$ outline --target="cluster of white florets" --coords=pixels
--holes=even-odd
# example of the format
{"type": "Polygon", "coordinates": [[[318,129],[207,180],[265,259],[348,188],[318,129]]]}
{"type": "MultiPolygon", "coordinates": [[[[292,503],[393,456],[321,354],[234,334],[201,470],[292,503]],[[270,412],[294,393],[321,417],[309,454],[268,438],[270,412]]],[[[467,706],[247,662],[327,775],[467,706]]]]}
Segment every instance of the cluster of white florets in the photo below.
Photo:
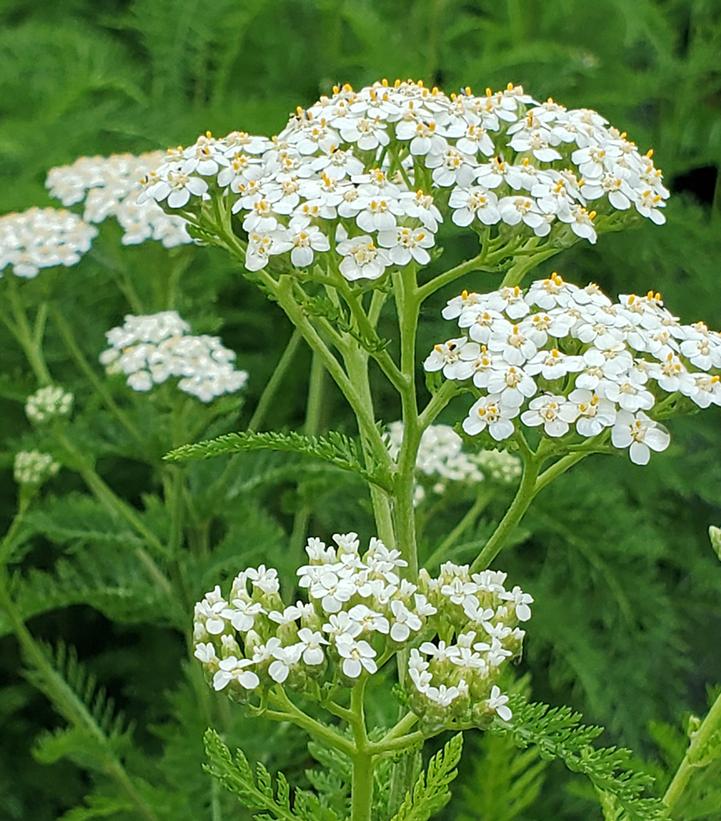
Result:
{"type": "MultiPolygon", "coordinates": [[[[521,475],[521,462],[516,456],[500,450],[486,450],[473,453],[464,449],[462,438],[449,425],[431,425],[422,434],[416,462],[417,483],[415,490],[416,505],[425,499],[428,489],[439,496],[454,486],[473,486],[485,481],[492,481],[501,484],[513,483],[521,475]]],[[[398,457],[403,440],[404,425],[401,421],[390,423],[387,433],[388,449],[393,459],[398,457]]]]}
{"type": "Polygon", "coordinates": [[[512,717],[507,698],[495,683],[505,662],[520,655],[525,632],[517,625],[530,620],[533,598],[516,586],[509,590],[505,589],[506,573],[488,570],[472,574],[468,567],[447,562],[441,566],[438,578],[431,578],[422,570],[419,585],[426,594],[430,603],[445,612],[446,624],[435,640],[424,642],[410,651],[408,674],[413,686],[408,688],[411,709],[422,717],[424,723],[431,726],[442,726],[452,720],[464,725],[481,725],[494,713],[506,721],[512,717]]]}
{"type": "Polygon", "coordinates": [[[24,278],[34,278],[40,269],[59,266],[71,266],[77,263],[90,248],[98,229],[87,224],[76,215],[66,210],[49,208],[32,208],[22,212],[0,215],[0,272],[9,265],[16,276],[24,278]]]}
{"type": "Polygon", "coordinates": [[[441,371],[447,379],[471,383],[478,396],[462,426],[466,433],[473,436],[487,430],[497,442],[513,436],[518,419],[526,427],[541,428],[547,437],[595,437],[608,429],[613,446],[628,450],[635,464],[647,464],[651,451],[663,451],[671,441],[667,430],[653,418],[663,399],[668,403],[684,397],[700,408],[721,404],[721,335],[700,322],[684,326],[663,305],[660,295],[649,292],[646,296],[622,295],[615,304],[593,284],[580,289],[554,273],[549,279],[535,281],[526,291],[516,285],[484,294],[464,292],[449,302],[442,316],[457,321],[463,335],[435,346],[423,365],[428,372],[441,371]]]}
{"type": "Polygon", "coordinates": [[[109,156],[81,157],[72,164],[51,169],[47,175],[46,185],[51,195],[67,206],[83,203],[84,207],[83,219],[90,223],[100,223],[111,217],[115,218],[124,232],[121,242],[125,245],[135,245],[150,239],[160,241],[167,248],[192,242],[183,220],[176,216],[166,214],[153,200],[139,205],[137,198],[141,189],[140,180],[164,161],[166,153],[155,151],[138,155],[126,154],[117,154],[109,156]]]}
{"type": "Polygon", "coordinates": [[[105,334],[110,347],[101,354],[100,360],[110,374],[123,373],[129,386],[132,390],[146,392],[172,378],[178,380],[178,389],[207,403],[220,395],[236,392],[247,383],[248,373],[235,369],[235,353],[222,345],[220,338],[205,335],[195,336],[190,334],[190,327],[174,310],[143,316],[126,315],[123,325],[112,329],[105,334]]]}
{"type": "Polygon", "coordinates": [[[349,280],[376,279],[390,266],[427,265],[442,215],[450,210],[452,222],[512,239],[523,232],[538,237],[578,237],[594,242],[605,218],[620,212],[634,213],[661,224],[668,193],[652,160],[594,110],[570,110],[551,100],[539,104],[518,85],[476,96],[469,89],[450,96],[416,82],[379,82],[356,92],[347,84],[295,115],[273,140],[236,131],[220,139],[204,134],[190,147],[169,152],[166,161],[147,177],[141,199],[158,201],[171,209],[192,209],[204,199],[221,194],[230,199],[248,237],[246,268],[252,271],[265,267],[271,257],[281,256],[297,269],[311,265],[317,256],[333,250],[329,263],[349,280]]]}
{"type": "MultiPolygon", "coordinates": [[[[488,571],[471,575],[468,568],[446,563],[436,579],[422,572],[417,585],[399,576],[406,564],[399,553],[373,537],[366,552],[361,556],[356,533],[333,535],[333,546],[313,537],[307,541],[308,564],[297,570],[299,588],[307,592],[308,601],[286,606],[281,599],[277,570],[263,566],[242,571],[234,580],[226,599],[218,586],[196,605],[194,615],[195,655],[203,665],[214,689],[244,701],[277,683],[313,695],[321,684],[353,685],[360,677],[372,675],[399,650],[420,645],[423,655],[444,649],[445,643],[430,644],[441,634],[449,640],[456,634],[460,641],[470,641],[468,654],[451,652],[453,671],[434,665],[421,669],[417,652],[411,656],[409,700],[419,715],[437,722],[439,710],[448,706],[448,687],[455,687],[465,695],[474,693],[476,714],[497,712],[507,718],[504,699],[487,702],[504,661],[520,653],[523,635],[517,624],[530,618],[531,597],[516,588],[507,592],[503,585],[505,574],[488,571]]],[[[454,707],[454,717],[460,716],[460,700],[454,707]]]]}
{"type": "Polygon", "coordinates": [[[72,410],[74,398],[72,393],[65,391],[62,387],[53,385],[40,388],[26,399],[25,410],[28,419],[35,424],[43,424],[51,420],[69,416],[72,410]]]}
{"type": "Polygon", "coordinates": [[[14,460],[14,478],[18,485],[38,488],[59,472],[60,466],[51,455],[37,450],[21,451],[16,454],[14,460]]]}

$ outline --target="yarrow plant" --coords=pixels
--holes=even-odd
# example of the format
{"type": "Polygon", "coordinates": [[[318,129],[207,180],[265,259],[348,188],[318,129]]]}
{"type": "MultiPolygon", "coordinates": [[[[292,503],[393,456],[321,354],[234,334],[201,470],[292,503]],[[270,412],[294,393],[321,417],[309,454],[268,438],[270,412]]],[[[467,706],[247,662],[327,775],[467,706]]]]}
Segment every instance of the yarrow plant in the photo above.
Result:
{"type": "Polygon", "coordinates": [[[32,208],[25,212],[8,214],[0,217],[0,273],[8,267],[15,276],[22,278],[35,278],[41,269],[60,265],[68,267],[75,265],[89,249],[98,229],[86,223],[70,211],[50,208],[32,208]]]}
{"type": "MultiPolygon", "coordinates": [[[[308,601],[286,606],[279,597],[278,571],[263,566],[242,571],[234,580],[226,600],[217,586],[195,607],[195,654],[204,666],[215,690],[228,690],[235,700],[266,697],[283,702],[274,685],[284,685],[323,703],[357,679],[362,685],[398,654],[411,647],[410,655],[403,653],[410,709],[432,735],[447,727],[486,724],[495,713],[507,721],[512,715],[497,684],[504,663],[520,654],[524,633],[517,625],[530,619],[532,598],[516,587],[509,591],[504,586],[506,574],[491,570],[470,575],[468,567],[445,562],[437,578],[423,571],[416,585],[398,575],[406,565],[398,550],[390,550],[375,537],[361,557],[357,533],[334,534],[332,547],[313,537],[305,547],[309,563],[297,570],[299,588],[307,591],[308,601]]],[[[405,723],[412,727],[413,717],[408,716],[405,723]]]]}
{"type": "Polygon", "coordinates": [[[165,213],[152,202],[141,204],[137,202],[141,178],[150,173],[164,160],[164,152],[148,152],[137,156],[129,154],[118,154],[107,157],[82,157],[70,165],[50,169],[46,182],[49,193],[67,207],[83,204],[83,218],[86,223],[99,224],[112,217],[116,219],[123,231],[121,242],[125,245],[136,245],[150,239],[160,241],[164,247],[171,248],[191,242],[182,219],[165,213]]]}
{"type": "Polygon", "coordinates": [[[423,364],[427,372],[441,371],[445,379],[472,384],[471,391],[478,395],[461,427],[471,437],[486,431],[498,442],[512,438],[519,425],[541,429],[547,438],[572,441],[609,439],[614,447],[628,450],[632,462],[643,465],[649,461],[651,451],[665,451],[671,438],[659,420],[681,406],[705,408],[721,404],[721,335],[700,322],[684,326],[663,305],[661,294],[650,292],[645,296],[624,295],[614,304],[593,284],[580,289],[555,273],[547,279],[534,282],[526,291],[515,285],[485,294],[465,292],[450,301],[442,313],[446,319],[455,319],[464,335],[436,345],[423,364]]]}
{"type": "Polygon", "coordinates": [[[146,316],[126,316],[123,326],[111,329],[106,335],[110,347],[101,354],[100,359],[109,374],[122,373],[126,376],[128,386],[136,391],[147,391],[171,378],[177,378],[179,390],[206,402],[224,394],[233,393],[243,388],[248,378],[248,373],[234,368],[235,353],[224,347],[218,337],[191,335],[189,326],[174,310],[146,316]]]}
{"type": "MultiPolygon", "coordinates": [[[[493,566],[539,492],[591,454],[623,454],[640,466],[669,447],[668,418],[721,403],[721,336],[701,322],[685,325],[666,308],[659,293],[623,294],[615,302],[594,285],[576,285],[554,272],[523,285],[529,272],[570,246],[648,221],[661,227],[669,193],[652,158],[597,112],[536,99],[519,86],[448,94],[419,82],[398,80],[364,87],[338,86],[306,109],[298,108],[273,138],[237,130],[219,138],[206,131],[191,145],[159,153],[88,158],[49,171],[47,187],[66,207],[82,207],[83,215],[51,210],[1,218],[0,267],[31,278],[43,267],[74,264],[89,248],[98,224],[114,216],[128,245],[158,239],[183,266],[198,246],[216,246],[286,317],[295,328],[246,428],[194,443],[223,429],[210,401],[241,390],[249,377],[217,336],[195,335],[176,308],[179,268],[157,290],[164,302],[148,313],[123,270],[116,280],[134,311],[108,332],[100,363],[115,383],[96,374],[61,315],[53,316],[60,336],[102,403],[153,471],[164,498],[141,512],[118,497],[57,423],[41,429],[115,522],[126,524],[134,555],[153,587],[152,612],[166,601],[212,691],[235,702],[232,714],[292,723],[308,734],[336,779],[309,777],[317,792],[292,789],[280,774],[275,788],[262,766],[255,776],[242,752],[234,759],[216,733],[205,735],[210,771],[254,813],[285,819],[426,819],[446,804],[464,730],[479,729],[525,749],[532,744],[590,778],[606,818],[664,819],[683,796],[689,763],[662,802],[623,750],[594,748],[595,729],[582,727],[572,712],[527,702],[527,684],[508,663],[520,660],[533,598],[493,566]],[[329,544],[307,534],[314,500],[300,493],[284,564],[251,566],[229,550],[240,528],[220,527],[204,508],[238,504],[240,483],[223,496],[235,460],[208,482],[211,470],[187,478],[179,462],[259,449],[318,459],[367,486],[368,502],[329,544]],[[263,431],[261,425],[302,342],[312,352],[304,433],[263,431]],[[458,326],[450,339],[420,353],[417,330],[427,302],[455,284],[465,290],[448,301],[441,315],[458,326]],[[109,389],[137,393],[133,407],[161,409],[166,462],[161,465],[136,421],[109,389]],[[323,428],[324,380],[332,379],[357,424],[357,437],[323,428]],[[422,769],[423,745],[449,729],[459,733],[422,769]],[[465,260],[446,266],[445,249],[461,236],[474,247],[465,260]],[[379,418],[380,397],[392,395],[392,422],[379,418]],[[215,562],[210,541],[222,530],[224,551],[215,562]],[[374,535],[363,552],[354,529],[374,535]],[[190,634],[191,603],[210,585],[216,585],[196,604],[190,634]],[[449,529],[437,511],[460,516],[449,529]],[[204,403],[178,397],[168,382],[204,403]]],[[[2,317],[26,354],[40,388],[26,400],[26,416],[37,426],[69,416],[74,397],[55,385],[41,351],[47,305],[28,322],[16,282],[7,283],[13,314],[2,317]]],[[[48,681],[56,681],[17,612],[0,562],[0,596],[25,651],[48,681]]],[[[16,459],[17,481],[35,489],[58,468],[52,456],[33,451],[16,459]]],[[[127,781],[110,738],[103,751],[129,805],[147,819],[146,791],[127,781]]],[[[192,684],[205,723],[229,718],[201,681],[192,684]]],[[[269,561],[263,542],[248,547],[269,561]]],[[[12,532],[0,554],[13,552],[12,532]]],[[[297,469],[293,460],[278,475],[297,469]]]]}

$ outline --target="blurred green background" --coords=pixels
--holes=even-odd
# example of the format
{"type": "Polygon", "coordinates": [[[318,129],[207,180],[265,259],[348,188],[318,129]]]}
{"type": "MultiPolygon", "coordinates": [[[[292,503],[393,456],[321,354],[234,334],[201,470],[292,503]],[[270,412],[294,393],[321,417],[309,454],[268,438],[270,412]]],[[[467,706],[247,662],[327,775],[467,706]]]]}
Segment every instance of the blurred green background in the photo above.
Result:
{"type": "MultiPolygon", "coordinates": [[[[721,0],[468,0],[213,0],[63,0],[0,0],[0,212],[52,203],[43,187],[47,169],[85,155],[143,151],[192,141],[199,132],[238,129],[273,134],[297,105],[307,105],[340,80],[360,86],[384,76],[421,78],[448,91],[470,84],[475,90],[519,82],[538,99],[551,96],[570,107],[594,107],[645,149],[651,147],[673,193],[664,228],[648,225],[626,234],[602,236],[597,246],[578,245],[553,262],[573,282],[595,280],[613,292],[661,290],[669,308],[687,322],[702,318],[719,329],[721,320],[721,0]]],[[[592,459],[542,495],[523,527],[523,543],[502,563],[538,600],[525,666],[532,671],[534,696],[553,703],[569,703],[608,728],[607,742],[628,744],[652,760],[660,722],[678,723],[685,711],[705,709],[705,685],[721,682],[721,569],[706,540],[707,525],[721,522],[721,418],[712,411],[672,423],[673,447],[644,470],[613,459],[592,459]]],[[[188,283],[187,301],[201,317],[220,312],[224,337],[251,372],[250,408],[287,339],[288,330],[279,319],[276,333],[262,333],[269,308],[218,255],[206,251],[188,283]]],[[[161,657],[163,636],[135,633],[99,618],[87,607],[36,620],[32,627],[45,637],[69,636],[106,676],[130,711],[142,717],[155,689],[141,684],[143,655],[161,657]]],[[[21,698],[15,684],[3,692],[5,712],[15,696],[22,710],[3,743],[1,784],[7,818],[53,818],[75,798],[72,779],[59,789],[65,771],[46,767],[28,762],[26,750],[36,729],[53,722],[41,701],[21,698]]],[[[3,336],[3,417],[8,437],[20,426],[15,386],[29,378],[3,336]]],[[[89,334],[97,343],[123,310],[113,296],[92,302],[69,270],[66,298],[107,320],[89,334]]],[[[480,794],[472,760],[462,775],[459,803],[450,807],[448,818],[499,818],[468,814],[480,794]]],[[[276,421],[291,426],[303,419],[303,370],[299,370],[276,421]]],[[[561,798],[550,798],[526,818],[577,818],[561,798]]],[[[133,248],[127,257],[149,277],[164,255],[133,248]]],[[[442,334],[436,303],[427,310],[421,346],[442,334]]],[[[0,669],[16,682],[17,650],[5,638],[0,669]]],[[[14,491],[7,472],[3,473],[4,513],[10,512],[14,491]]],[[[316,530],[338,528],[332,517],[319,512],[316,530]]],[[[128,474],[128,497],[138,496],[138,475],[128,474]]],[[[389,421],[396,410],[380,407],[379,415],[389,421]]]]}

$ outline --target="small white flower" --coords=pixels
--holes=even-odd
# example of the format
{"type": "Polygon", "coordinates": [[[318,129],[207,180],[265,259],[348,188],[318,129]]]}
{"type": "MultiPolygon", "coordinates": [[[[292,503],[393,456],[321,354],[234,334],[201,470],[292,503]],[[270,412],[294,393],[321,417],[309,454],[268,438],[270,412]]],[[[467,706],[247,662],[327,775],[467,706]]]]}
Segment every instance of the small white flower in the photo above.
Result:
{"type": "Polygon", "coordinates": [[[528,410],[521,414],[521,421],[526,425],[533,427],[543,425],[545,434],[551,437],[557,437],[565,435],[569,429],[569,424],[575,421],[578,412],[573,404],[566,401],[564,397],[551,394],[545,394],[530,401],[528,410]]]}
{"type": "Polygon", "coordinates": [[[512,711],[507,705],[509,697],[501,693],[500,689],[496,684],[492,688],[490,696],[486,702],[488,708],[493,711],[504,721],[510,721],[512,717],[512,711]]]}
{"type": "Polygon", "coordinates": [[[671,441],[667,429],[649,418],[642,410],[635,415],[627,411],[620,411],[617,416],[612,431],[612,443],[616,448],[623,449],[628,448],[631,461],[635,464],[644,465],[649,462],[651,451],[660,452],[666,449],[671,441]]]}
{"type": "Polygon", "coordinates": [[[232,682],[236,682],[242,687],[247,690],[252,690],[259,686],[260,681],[256,673],[245,668],[254,663],[247,659],[241,659],[231,656],[220,661],[218,670],[215,674],[213,680],[213,688],[217,691],[221,691],[232,682]]]}
{"type": "Polygon", "coordinates": [[[299,643],[301,646],[301,657],[304,663],[310,666],[316,666],[322,664],[324,660],[324,653],[321,645],[328,645],[328,641],[323,637],[322,633],[305,628],[301,628],[298,632],[299,643]]]}
{"type": "Polygon", "coordinates": [[[511,436],[514,431],[514,425],[511,420],[517,416],[520,409],[518,404],[509,403],[500,398],[489,396],[479,398],[471,407],[467,417],[463,422],[463,431],[472,436],[480,433],[487,428],[491,436],[497,441],[501,441],[511,436]]]}
{"type": "Polygon", "coordinates": [[[459,337],[443,343],[436,344],[431,352],[424,362],[424,369],[429,372],[435,372],[441,370],[446,378],[461,380],[469,378],[473,373],[473,362],[480,352],[479,346],[473,342],[469,342],[466,337],[459,337]]]}
{"type": "Polygon", "coordinates": [[[377,670],[377,665],[375,661],[376,651],[364,640],[356,640],[347,635],[343,634],[337,637],[335,643],[338,654],[342,659],[342,672],[349,678],[356,679],[365,671],[373,675],[377,670]]]}
{"type": "Polygon", "coordinates": [[[412,631],[416,632],[422,628],[422,622],[417,614],[410,610],[401,601],[395,600],[391,602],[392,620],[390,631],[390,638],[397,643],[402,643],[408,640],[412,631]]]}
{"type": "Polygon", "coordinates": [[[338,243],[337,248],[338,253],[343,257],[340,266],[341,274],[350,281],[361,279],[376,279],[382,276],[391,261],[386,251],[378,248],[370,237],[366,235],[363,235],[344,240],[338,243]]]}
{"type": "Polygon", "coordinates": [[[420,265],[427,265],[431,259],[427,249],[433,247],[435,240],[434,234],[425,229],[414,229],[407,227],[402,226],[387,230],[381,230],[378,235],[378,244],[387,249],[391,262],[397,265],[406,265],[413,260],[420,265]]]}

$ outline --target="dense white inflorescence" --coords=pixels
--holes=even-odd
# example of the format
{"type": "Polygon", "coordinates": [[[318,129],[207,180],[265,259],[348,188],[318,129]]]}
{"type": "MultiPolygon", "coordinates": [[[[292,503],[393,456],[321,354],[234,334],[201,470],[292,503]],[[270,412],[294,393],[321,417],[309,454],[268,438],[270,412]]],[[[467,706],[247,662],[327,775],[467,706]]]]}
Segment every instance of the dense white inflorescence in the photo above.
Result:
{"type": "Polygon", "coordinates": [[[435,726],[454,720],[479,724],[496,714],[507,720],[511,714],[496,684],[504,663],[520,654],[524,633],[517,625],[530,619],[532,598],[516,587],[509,590],[504,586],[506,575],[495,570],[472,574],[468,567],[445,563],[435,579],[423,570],[416,585],[400,577],[406,564],[399,553],[373,537],[366,552],[361,556],[357,533],[334,534],[332,546],[310,537],[306,549],[309,563],[297,570],[299,588],[306,591],[308,600],[286,605],[281,599],[277,570],[263,566],[246,569],[235,578],[226,597],[217,585],[194,609],[195,656],[200,660],[215,690],[223,690],[241,701],[278,684],[313,695],[324,682],[352,685],[362,676],[373,675],[399,650],[411,647],[407,691],[411,707],[424,721],[435,726]]]}
{"type": "Polygon", "coordinates": [[[112,329],[105,334],[110,347],[101,354],[100,360],[110,374],[123,373],[127,378],[127,385],[136,391],[147,391],[171,378],[178,379],[178,389],[205,402],[242,389],[247,381],[248,373],[235,368],[235,353],[222,345],[220,338],[205,335],[195,336],[190,334],[190,326],[173,310],[145,316],[126,315],[123,325],[112,329]]]}
{"type": "Polygon", "coordinates": [[[42,208],[32,208],[23,212],[11,213],[0,216],[0,273],[9,265],[16,276],[24,278],[34,278],[44,268],[75,265],[90,248],[97,231],[95,227],[87,224],[76,215],[64,209],[42,208]]]}
{"type": "Polygon", "coordinates": [[[21,451],[16,454],[14,460],[14,479],[21,486],[39,487],[59,472],[60,466],[51,455],[37,450],[21,451]]]}
{"type": "Polygon", "coordinates": [[[247,235],[246,268],[251,271],[262,269],[276,255],[299,269],[324,256],[349,280],[379,278],[389,266],[427,265],[442,215],[450,211],[452,223],[510,241],[530,237],[569,241],[577,237],[595,243],[597,231],[633,214],[661,224],[668,192],[652,159],[594,110],[566,108],[550,99],[541,104],[512,83],[501,92],[447,94],[411,81],[379,82],[355,92],[349,85],[336,88],[306,110],[300,108],[273,140],[236,131],[220,139],[205,133],[189,148],[169,150],[165,161],[147,176],[139,201],[156,201],[171,210],[194,211],[202,201],[218,194],[228,198],[247,235]]]}
{"type": "Polygon", "coordinates": [[[137,202],[141,187],[140,181],[165,160],[165,152],[155,151],[138,155],[118,154],[107,156],[81,157],[70,165],[55,167],[49,171],[46,182],[50,194],[66,206],[84,204],[83,218],[86,222],[98,224],[111,217],[115,218],[124,232],[121,241],[125,245],[136,245],[150,239],[160,241],[167,249],[192,242],[181,217],[166,214],[154,201],[137,202]]]}
{"type": "MultiPolygon", "coordinates": [[[[516,456],[500,450],[486,450],[474,453],[464,451],[462,439],[449,425],[430,425],[422,435],[418,451],[416,466],[417,482],[415,490],[416,505],[425,498],[427,488],[436,494],[442,494],[455,485],[472,486],[484,481],[492,481],[501,484],[511,484],[521,476],[521,462],[516,456]]],[[[398,457],[403,439],[403,423],[398,421],[390,424],[387,432],[389,452],[394,459],[398,457]]]]}
{"type": "Polygon", "coordinates": [[[27,398],[25,406],[25,411],[29,420],[35,424],[42,424],[55,419],[69,416],[72,410],[74,398],[72,393],[65,391],[61,386],[46,386],[39,389],[27,398]]]}
{"type": "Polygon", "coordinates": [[[547,279],[533,282],[529,288],[507,287],[485,294],[464,292],[450,301],[443,312],[444,318],[457,321],[461,335],[436,346],[424,362],[425,370],[442,372],[445,378],[470,384],[478,397],[463,423],[465,432],[473,436],[487,430],[496,442],[511,438],[518,424],[539,429],[548,437],[593,438],[608,430],[613,446],[628,450],[633,463],[647,464],[651,451],[663,451],[669,444],[669,432],[653,417],[684,397],[700,408],[721,404],[721,335],[700,322],[684,326],[664,306],[660,295],[649,292],[646,296],[622,295],[615,304],[594,284],[581,288],[566,282],[556,272],[547,279]]]}

